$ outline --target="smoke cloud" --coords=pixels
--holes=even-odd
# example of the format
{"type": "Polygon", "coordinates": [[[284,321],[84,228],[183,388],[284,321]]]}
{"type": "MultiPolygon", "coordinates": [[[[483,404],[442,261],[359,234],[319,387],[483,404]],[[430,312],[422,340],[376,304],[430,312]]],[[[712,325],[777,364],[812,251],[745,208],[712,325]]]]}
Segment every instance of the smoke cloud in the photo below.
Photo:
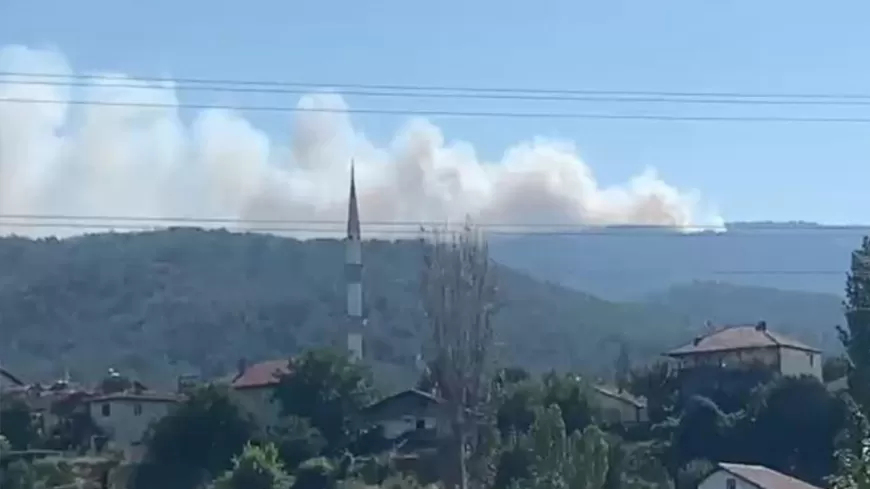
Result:
{"type": "MultiPolygon", "coordinates": [[[[383,222],[426,223],[463,220],[467,214],[479,222],[518,226],[549,223],[588,225],[664,225],[679,228],[722,225],[717,215],[701,213],[699,194],[673,188],[649,168],[620,186],[602,187],[588,165],[579,159],[572,144],[536,139],[520,143],[507,150],[500,161],[481,161],[470,143],[446,141],[440,129],[426,120],[410,120],[386,147],[377,147],[352,125],[348,114],[340,112],[297,112],[288,144],[276,141],[233,110],[207,109],[182,117],[173,84],[136,81],[119,74],[99,73],[101,79],[82,87],[17,83],[13,77],[0,77],[0,99],[50,99],[51,105],[0,100],[0,231],[31,235],[82,233],[83,228],[51,227],[22,227],[14,215],[71,216],[123,216],[144,227],[155,217],[239,219],[252,228],[291,228],[284,231],[299,235],[317,228],[339,231],[346,216],[349,163],[354,158],[365,235],[387,232],[383,222]],[[170,108],[70,105],[70,100],[159,104],[170,108]],[[329,221],[333,224],[299,224],[311,220],[329,221]],[[273,220],[282,222],[252,224],[250,220],[273,220]],[[118,80],[135,87],[117,87],[118,80]]],[[[75,73],[62,54],[13,45],[0,49],[0,71],[12,73],[50,73],[67,76],[75,73]]],[[[347,108],[340,95],[319,93],[299,98],[299,107],[347,108]]],[[[20,217],[20,222],[34,224],[33,218],[20,217]]],[[[239,227],[225,223],[211,223],[216,226],[239,227]]]]}

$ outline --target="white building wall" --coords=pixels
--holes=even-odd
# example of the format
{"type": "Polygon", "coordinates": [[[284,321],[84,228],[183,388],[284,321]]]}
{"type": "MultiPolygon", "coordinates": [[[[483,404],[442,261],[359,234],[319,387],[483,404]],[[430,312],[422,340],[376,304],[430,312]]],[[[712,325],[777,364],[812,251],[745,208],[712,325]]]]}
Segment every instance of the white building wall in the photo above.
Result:
{"type": "Polygon", "coordinates": [[[805,375],[811,375],[821,380],[822,378],[822,362],[821,355],[817,353],[787,348],[780,348],[780,372],[784,375],[794,376],[805,375]]]}
{"type": "Polygon", "coordinates": [[[173,402],[121,400],[116,399],[102,402],[92,402],[89,407],[91,416],[95,423],[106,432],[111,442],[118,448],[128,452],[137,444],[142,441],[150,425],[165,416],[175,404],[173,402]],[[108,412],[104,412],[104,406],[108,406],[108,412]]]}
{"type": "Polygon", "coordinates": [[[612,422],[622,422],[627,423],[647,421],[646,409],[640,408],[631,403],[602,393],[594,389],[591,389],[592,400],[601,411],[607,421],[612,422]]]}
{"type": "Polygon", "coordinates": [[[362,298],[362,283],[347,283],[347,315],[352,318],[361,318],[363,309],[362,298]]]}
{"type": "Polygon", "coordinates": [[[352,360],[356,361],[360,361],[364,358],[363,343],[363,338],[362,334],[356,333],[349,333],[347,339],[348,345],[347,345],[350,356],[352,360]]]}
{"type": "Polygon", "coordinates": [[[698,484],[698,489],[759,489],[757,486],[737,477],[722,469],[718,469],[698,484]]]}
{"type": "Polygon", "coordinates": [[[418,420],[424,422],[424,429],[432,429],[436,428],[436,418],[431,416],[424,417],[406,416],[401,419],[393,420],[385,420],[378,423],[381,427],[383,431],[383,436],[388,439],[394,439],[406,433],[417,429],[418,420]]]}
{"type": "Polygon", "coordinates": [[[742,365],[760,364],[764,365],[775,366],[778,360],[776,348],[750,348],[727,351],[702,353],[691,354],[681,357],[680,361],[681,367],[688,368],[699,366],[717,366],[730,367],[742,365]]]}

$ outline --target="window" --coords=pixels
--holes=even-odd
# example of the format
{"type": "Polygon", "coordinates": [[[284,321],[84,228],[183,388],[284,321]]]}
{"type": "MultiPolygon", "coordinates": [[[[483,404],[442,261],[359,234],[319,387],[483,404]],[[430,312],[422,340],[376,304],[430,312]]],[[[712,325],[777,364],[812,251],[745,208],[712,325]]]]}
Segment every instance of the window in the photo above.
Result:
{"type": "Polygon", "coordinates": [[[423,430],[426,428],[426,424],[424,419],[418,419],[416,422],[416,429],[419,430],[423,430]]]}
{"type": "Polygon", "coordinates": [[[111,405],[108,403],[102,404],[101,411],[102,416],[107,417],[111,415],[111,405]]]}
{"type": "Polygon", "coordinates": [[[142,413],[142,405],[138,403],[136,405],[135,403],[133,407],[134,415],[136,416],[140,416],[142,413]]]}
{"type": "Polygon", "coordinates": [[[809,360],[810,366],[814,366],[815,355],[814,354],[810,354],[809,356],[809,360]]]}
{"type": "Polygon", "coordinates": [[[732,478],[728,478],[727,480],[726,478],[726,489],[736,489],[736,479],[732,478]]]}

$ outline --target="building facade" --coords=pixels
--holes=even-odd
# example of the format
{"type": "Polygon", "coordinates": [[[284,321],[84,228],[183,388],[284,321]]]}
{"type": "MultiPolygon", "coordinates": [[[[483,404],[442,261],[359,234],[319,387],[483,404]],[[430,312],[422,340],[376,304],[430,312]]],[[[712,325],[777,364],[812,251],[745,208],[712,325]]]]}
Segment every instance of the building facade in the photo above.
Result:
{"type": "Polygon", "coordinates": [[[637,397],[624,390],[621,390],[616,387],[601,385],[594,385],[590,390],[592,402],[601,413],[603,420],[607,423],[621,423],[625,424],[640,423],[648,422],[648,416],[646,402],[643,398],[637,397]]]}
{"type": "Polygon", "coordinates": [[[719,463],[714,471],[702,480],[698,485],[698,489],[821,489],[811,484],[762,466],[741,464],[719,463]]]}
{"type": "Polygon", "coordinates": [[[142,444],[151,425],[168,414],[180,400],[176,395],[145,392],[119,392],[93,397],[88,400],[88,404],[90,415],[94,422],[105,434],[109,441],[109,447],[123,452],[128,460],[136,461],[142,456],[144,449],[142,444]]]}
{"type": "Polygon", "coordinates": [[[257,425],[268,431],[277,426],[280,419],[280,404],[274,400],[274,394],[282,376],[290,373],[289,364],[289,359],[265,361],[250,365],[240,362],[238,372],[230,381],[230,395],[245,412],[253,418],[257,425]]]}
{"type": "Polygon", "coordinates": [[[809,375],[822,380],[822,360],[820,350],[768,330],[766,323],[762,322],[749,326],[730,326],[713,330],[704,335],[696,337],[693,342],[666,353],[682,371],[704,367],[735,370],[759,368],[769,370],[781,375],[794,376],[809,375]]]}

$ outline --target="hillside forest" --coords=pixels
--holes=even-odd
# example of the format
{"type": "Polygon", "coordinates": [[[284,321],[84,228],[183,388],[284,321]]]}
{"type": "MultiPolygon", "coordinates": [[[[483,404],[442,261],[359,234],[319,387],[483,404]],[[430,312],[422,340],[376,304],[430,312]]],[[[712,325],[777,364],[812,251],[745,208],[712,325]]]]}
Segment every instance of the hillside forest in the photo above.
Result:
{"type": "MultiPolygon", "coordinates": [[[[721,460],[763,465],[817,485],[839,489],[867,489],[870,478],[870,428],[866,417],[870,401],[870,252],[870,237],[862,241],[845,284],[845,322],[838,332],[845,354],[839,369],[849,380],[846,391],[834,392],[814,376],[780,377],[765,369],[747,368],[729,373],[726,382],[721,369],[692,372],[711,376],[689,394],[684,388],[683,372],[656,361],[621,366],[617,381],[630,392],[648,399],[649,423],[627,423],[606,419],[591,400],[590,387],[596,379],[571,365],[563,371],[536,372],[518,362],[505,363],[491,375],[481,373],[488,394],[465,408],[475,413],[474,438],[461,447],[462,485],[451,485],[452,470],[435,463],[450,454],[435,452],[433,462],[396,466],[398,445],[384,447],[385,439],[356,420],[371,402],[387,394],[372,381],[377,375],[367,365],[351,361],[342,351],[316,345],[316,337],[292,345],[299,353],[284,353],[292,372],[282,376],[273,396],[281,411],[279,429],[262,431],[240,410],[220,384],[204,384],[194,389],[178,406],[151,427],[146,438],[146,458],[130,475],[134,489],[207,487],[215,489],[416,488],[439,482],[455,487],[554,489],[685,489],[693,487],[721,460]]],[[[5,402],[0,450],[47,449],[69,450],[89,441],[87,420],[67,420],[57,424],[56,432],[44,433],[31,423],[27,406],[5,402]]],[[[256,251],[301,243],[273,238],[188,230],[138,235],[104,235],[79,238],[79,243],[102,238],[104,246],[119,238],[141,243],[145,239],[216,239],[212,244],[263,239],[256,251]]],[[[47,480],[70,480],[65,468],[19,461],[3,471],[4,486],[43,487],[47,480]]],[[[210,280],[226,276],[192,249],[186,257],[171,247],[143,262],[169,274],[167,264],[183,262],[210,280]]],[[[520,285],[541,287],[541,307],[555,307],[559,303],[543,301],[546,292],[562,291],[568,299],[578,293],[538,282],[503,267],[496,268],[498,289],[511,294],[520,285]]],[[[421,391],[444,392],[445,377],[438,361],[416,376],[415,385],[421,391]]],[[[501,342],[528,331],[503,319],[494,325],[497,335],[488,343],[493,354],[501,342]]],[[[88,296],[75,294],[87,280],[70,279],[68,289],[51,289],[61,305],[88,296]]],[[[422,250],[411,243],[374,243],[366,256],[377,256],[378,246],[406,251],[409,266],[422,250]]],[[[627,305],[588,299],[610,318],[629,320],[627,305]]],[[[407,341],[421,343],[433,335],[430,322],[418,320],[407,341]]],[[[123,273],[94,272],[116,288],[134,282],[123,273]]],[[[105,252],[123,256],[132,246],[107,246],[105,252]]],[[[36,242],[49,247],[75,245],[77,240],[36,242]]],[[[172,291],[182,292],[200,283],[177,281],[172,291]]],[[[132,332],[163,332],[146,322],[132,332]]],[[[191,302],[191,298],[163,294],[163,301],[191,302]]],[[[405,294],[412,295],[413,277],[407,277],[405,294]]],[[[398,365],[399,359],[381,355],[381,361],[398,365]]],[[[239,274],[234,285],[244,289],[244,273],[239,274]]],[[[35,242],[11,240],[31,249],[35,242]]],[[[505,307],[495,317],[519,310],[505,307]]],[[[20,264],[27,256],[21,252],[14,263],[20,264]]],[[[421,311],[409,309],[411,321],[421,311]]],[[[44,272],[60,268],[57,261],[44,272]]],[[[682,333],[674,326],[665,332],[682,333]]]]}
{"type": "MultiPolygon", "coordinates": [[[[241,356],[251,361],[281,357],[333,344],[344,326],[343,243],[335,240],[299,240],[262,234],[244,234],[218,230],[178,228],[154,232],[93,234],[62,239],[0,238],[0,298],[4,339],[0,350],[5,366],[26,380],[49,381],[64,375],[83,380],[96,379],[111,367],[156,385],[170,385],[178,374],[194,374],[209,378],[232,372],[241,356]]],[[[619,352],[628,351],[633,364],[641,365],[692,338],[709,319],[721,324],[765,321],[778,331],[834,353],[841,349],[834,327],[843,321],[839,298],[831,295],[711,282],[685,283],[635,301],[611,301],[502,265],[498,266],[500,310],[494,327],[500,360],[537,372],[574,370],[605,378],[611,378],[619,352]]],[[[421,347],[420,312],[417,297],[421,259],[418,241],[364,241],[364,308],[368,319],[367,344],[381,378],[395,385],[412,383],[414,360],[421,347]]],[[[492,253],[499,258],[500,245],[495,242],[492,253]]]]}

